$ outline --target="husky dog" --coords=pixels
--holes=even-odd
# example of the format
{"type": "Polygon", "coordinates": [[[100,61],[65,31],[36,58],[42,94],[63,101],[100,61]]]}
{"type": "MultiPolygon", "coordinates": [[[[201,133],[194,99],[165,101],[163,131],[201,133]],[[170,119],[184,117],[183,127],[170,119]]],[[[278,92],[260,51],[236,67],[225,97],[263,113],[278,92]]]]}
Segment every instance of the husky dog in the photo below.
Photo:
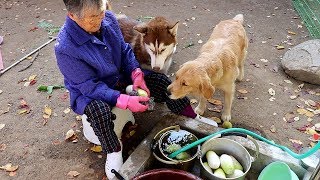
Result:
{"type": "Polygon", "coordinates": [[[135,20],[131,19],[124,15],[118,15],[117,18],[124,38],[127,43],[131,44],[133,50],[136,57],[142,68],[162,73],[167,74],[169,69],[172,62],[172,56],[176,49],[177,41],[176,35],[177,37],[178,22],[172,24],[167,21],[165,17],[156,17],[152,19],[146,23],[141,23],[135,20]]]}

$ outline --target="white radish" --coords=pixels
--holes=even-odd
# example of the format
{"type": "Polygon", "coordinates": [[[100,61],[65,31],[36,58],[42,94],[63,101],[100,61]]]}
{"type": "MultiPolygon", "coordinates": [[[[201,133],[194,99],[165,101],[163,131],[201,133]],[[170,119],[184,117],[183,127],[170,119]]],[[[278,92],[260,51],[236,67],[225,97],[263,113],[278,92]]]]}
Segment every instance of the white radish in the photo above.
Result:
{"type": "Polygon", "coordinates": [[[220,157],[221,168],[222,168],[224,172],[228,175],[233,174],[235,169],[234,168],[233,160],[232,159],[229,155],[225,154],[222,154],[220,157]]]}
{"type": "Polygon", "coordinates": [[[227,178],[234,178],[241,177],[244,173],[244,172],[238,169],[235,169],[233,174],[229,175],[227,175],[227,178]]]}
{"type": "Polygon", "coordinates": [[[213,172],[209,165],[208,166],[208,162],[204,162],[203,165],[206,170],[211,173],[213,173],[213,172]]]}
{"type": "Polygon", "coordinates": [[[233,160],[234,168],[239,170],[243,171],[243,167],[242,166],[237,159],[230,155],[230,156],[232,159],[233,160]]]}
{"type": "Polygon", "coordinates": [[[210,168],[215,169],[219,168],[220,164],[220,160],[219,157],[214,151],[210,150],[206,153],[206,156],[209,167],[212,167],[210,168]]]}
{"type": "Polygon", "coordinates": [[[214,171],[214,175],[220,178],[226,178],[225,172],[220,168],[219,168],[214,171]]]}

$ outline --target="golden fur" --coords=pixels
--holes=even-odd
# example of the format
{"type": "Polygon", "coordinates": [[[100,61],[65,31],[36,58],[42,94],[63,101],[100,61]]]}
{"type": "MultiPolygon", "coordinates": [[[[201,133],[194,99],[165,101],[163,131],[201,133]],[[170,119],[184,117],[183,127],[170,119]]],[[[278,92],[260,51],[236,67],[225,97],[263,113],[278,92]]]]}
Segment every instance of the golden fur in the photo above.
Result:
{"type": "Polygon", "coordinates": [[[195,110],[198,114],[202,115],[206,108],[207,99],[212,98],[216,88],[224,91],[224,109],[222,115],[222,120],[229,121],[231,118],[231,107],[235,89],[235,79],[242,80],[244,76],[244,61],[246,56],[248,41],[245,30],[242,25],[243,21],[243,15],[239,14],[232,19],[221,21],[214,29],[209,39],[202,47],[199,55],[195,60],[184,63],[176,73],[176,79],[168,87],[168,89],[171,93],[171,99],[177,99],[183,97],[189,94],[196,95],[199,99],[199,103],[195,110]]]}

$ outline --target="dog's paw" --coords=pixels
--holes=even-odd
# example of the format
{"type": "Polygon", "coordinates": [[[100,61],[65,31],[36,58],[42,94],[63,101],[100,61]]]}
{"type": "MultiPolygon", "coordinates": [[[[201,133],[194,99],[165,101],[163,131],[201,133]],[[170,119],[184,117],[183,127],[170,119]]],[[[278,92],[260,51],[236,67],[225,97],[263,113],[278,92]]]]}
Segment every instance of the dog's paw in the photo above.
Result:
{"type": "Polygon", "coordinates": [[[204,114],[204,110],[198,107],[196,107],[195,110],[196,113],[200,115],[203,115],[204,114]]]}
{"type": "Polygon", "coordinates": [[[243,73],[239,73],[238,77],[235,79],[240,82],[244,79],[244,74],[243,73]]]}
{"type": "Polygon", "coordinates": [[[231,119],[231,114],[223,113],[221,117],[222,120],[225,121],[230,121],[231,119]]]}

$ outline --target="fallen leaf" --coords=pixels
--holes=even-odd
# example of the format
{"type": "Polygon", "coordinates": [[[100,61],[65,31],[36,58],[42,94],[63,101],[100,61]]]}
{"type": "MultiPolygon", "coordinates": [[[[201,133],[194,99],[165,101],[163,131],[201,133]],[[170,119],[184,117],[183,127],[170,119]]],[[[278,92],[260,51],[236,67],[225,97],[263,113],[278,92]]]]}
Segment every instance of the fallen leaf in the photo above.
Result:
{"type": "Polygon", "coordinates": [[[222,102],[220,100],[212,99],[208,99],[208,102],[215,105],[222,105],[222,102]]]}
{"type": "Polygon", "coordinates": [[[268,101],[272,101],[272,102],[277,98],[272,97],[268,99],[270,100],[268,101]]]}
{"type": "Polygon", "coordinates": [[[53,146],[54,145],[58,145],[61,144],[61,141],[57,140],[56,140],[52,141],[53,146]]]}
{"type": "Polygon", "coordinates": [[[209,119],[211,119],[215,121],[215,122],[219,124],[223,122],[222,121],[220,118],[216,117],[209,117],[209,119]]]}
{"type": "Polygon", "coordinates": [[[299,96],[295,95],[293,95],[289,97],[291,98],[289,99],[293,100],[297,98],[299,96]]]}
{"type": "Polygon", "coordinates": [[[312,113],[314,113],[316,115],[320,114],[320,109],[316,110],[312,113]]]}
{"type": "Polygon", "coordinates": [[[4,143],[0,144],[0,151],[4,151],[6,148],[6,144],[2,144],[4,143]]]}
{"type": "Polygon", "coordinates": [[[282,45],[277,45],[277,47],[275,47],[279,50],[282,50],[286,48],[282,45]]]}
{"type": "Polygon", "coordinates": [[[98,145],[94,145],[94,146],[90,148],[91,151],[99,153],[100,152],[102,152],[102,147],[98,145]]]}
{"type": "Polygon", "coordinates": [[[285,80],[283,81],[289,84],[294,84],[289,80],[285,80]]]}
{"type": "Polygon", "coordinates": [[[270,131],[273,133],[277,132],[276,131],[276,129],[274,125],[273,124],[270,128],[270,131]]]}
{"type": "Polygon", "coordinates": [[[307,129],[312,127],[312,124],[308,124],[303,126],[295,129],[300,130],[298,131],[303,132],[307,131],[307,129]]]}
{"type": "Polygon", "coordinates": [[[267,59],[261,59],[259,60],[265,63],[269,62],[268,61],[267,59]]]}
{"type": "Polygon", "coordinates": [[[77,114],[76,119],[77,121],[81,121],[82,120],[82,116],[78,115],[77,114]]]}
{"type": "Polygon", "coordinates": [[[192,104],[196,104],[198,101],[195,99],[191,99],[190,102],[192,104]]]}
{"type": "Polygon", "coordinates": [[[19,107],[20,109],[25,108],[29,108],[28,104],[27,103],[23,98],[20,102],[20,106],[19,107]]]}
{"type": "Polygon", "coordinates": [[[314,101],[309,99],[310,100],[306,100],[305,103],[307,105],[313,107],[314,107],[318,104],[314,101]]]}
{"type": "Polygon", "coordinates": [[[25,114],[29,111],[26,109],[22,109],[24,110],[21,110],[17,113],[20,114],[25,114]]]}
{"type": "Polygon", "coordinates": [[[310,142],[309,144],[311,148],[315,146],[316,143],[314,142],[310,142]]]}
{"type": "Polygon", "coordinates": [[[16,166],[12,166],[12,164],[10,163],[7,164],[3,166],[0,166],[0,169],[5,170],[8,172],[12,172],[17,170],[18,169],[18,165],[16,166]]]}
{"type": "Polygon", "coordinates": [[[5,124],[0,124],[0,130],[4,128],[5,126],[5,124]]]}
{"type": "Polygon", "coordinates": [[[80,175],[80,173],[76,171],[71,171],[69,172],[68,172],[67,176],[69,177],[67,178],[72,178],[76,177],[80,175]]]}
{"type": "Polygon", "coordinates": [[[73,129],[70,129],[66,134],[65,140],[72,140],[70,141],[74,140],[74,138],[76,135],[73,129]]]}
{"type": "Polygon", "coordinates": [[[292,31],[288,31],[288,34],[295,35],[296,35],[296,33],[292,31]]]}
{"type": "Polygon", "coordinates": [[[301,150],[302,146],[303,143],[299,140],[291,139],[288,140],[291,142],[292,142],[292,144],[296,151],[299,152],[301,150]]]}
{"type": "Polygon", "coordinates": [[[24,83],[24,86],[27,87],[30,85],[30,82],[28,81],[24,83]]]}
{"type": "Polygon", "coordinates": [[[306,114],[308,111],[306,109],[300,108],[296,110],[298,111],[297,112],[302,115],[306,114]]]}
{"type": "Polygon", "coordinates": [[[11,172],[9,172],[9,176],[11,177],[16,176],[17,172],[15,171],[11,172]]]}
{"type": "Polygon", "coordinates": [[[212,108],[208,108],[209,111],[220,113],[221,112],[223,107],[221,106],[216,106],[212,108]]]}
{"type": "Polygon", "coordinates": [[[288,112],[290,113],[285,114],[285,117],[283,117],[283,120],[287,122],[287,123],[291,123],[295,121],[294,118],[296,117],[294,113],[292,112],[288,112]]]}
{"type": "Polygon", "coordinates": [[[307,128],[305,133],[311,135],[317,134],[316,130],[312,128],[307,128]]]}
{"type": "Polygon", "coordinates": [[[309,111],[304,115],[308,117],[310,117],[308,118],[314,117],[314,113],[313,113],[309,111]]]}
{"type": "Polygon", "coordinates": [[[273,88],[269,88],[268,91],[271,96],[275,96],[275,90],[273,88]]]}
{"type": "Polygon", "coordinates": [[[70,111],[70,108],[66,108],[63,112],[66,114],[70,113],[71,109],[70,111]]]}
{"type": "Polygon", "coordinates": [[[243,94],[247,94],[248,92],[248,91],[244,89],[243,89],[236,90],[240,93],[243,94]]]}
{"type": "Polygon", "coordinates": [[[298,89],[300,89],[300,90],[304,87],[304,83],[303,83],[299,85],[298,84],[298,89]]]}
{"type": "Polygon", "coordinates": [[[36,75],[31,75],[28,79],[29,81],[36,80],[34,79],[38,76],[36,75]]]}
{"type": "Polygon", "coordinates": [[[43,117],[45,119],[49,119],[50,117],[50,115],[44,114],[43,117]]]}
{"type": "Polygon", "coordinates": [[[44,113],[43,118],[47,119],[51,117],[50,116],[52,115],[52,109],[48,106],[46,105],[44,109],[44,113]]]}

